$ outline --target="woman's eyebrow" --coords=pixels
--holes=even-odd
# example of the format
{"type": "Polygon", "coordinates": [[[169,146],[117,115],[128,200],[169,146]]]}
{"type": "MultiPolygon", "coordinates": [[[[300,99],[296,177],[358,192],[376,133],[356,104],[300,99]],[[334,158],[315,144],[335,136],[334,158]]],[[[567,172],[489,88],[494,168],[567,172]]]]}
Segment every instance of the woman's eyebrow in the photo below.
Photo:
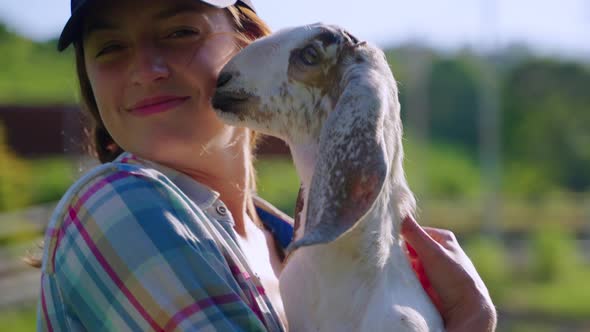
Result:
{"type": "Polygon", "coordinates": [[[159,20],[166,19],[178,15],[186,13],[190,13],[201,12],[200,8],[198,6],[189,4],[180,4],[173,7],[165,9],[166,10],[161,11],[153,16],[154,19],[159,20]]]}
{"type": "Polygon", "coordinates": [[[105,21],[99,20],[94,20],[86,27],[85,32],[85,36],[86,34],[87,38],[91,36],[91,34],[98,32],[96,31],[105,30],[116,30],[117,26],[111,23],[105,21]]]}
{"type": "MultiPolygon", "coordinates": [[[[180,4],[173,7],[165,9],[155,14],[152,18],[155,20],[161,20],[173,17],[181,14],[190,13],[195,13],[202,12],[202,8],[196,5],[186,4],[180,4]]],[[[89,37],[92,34],[98,31],[103,30],[115,30],[119,27],[114,24],[100,19],[96,19],[91,22],[85,29],[85,35],[89,37]]]]}

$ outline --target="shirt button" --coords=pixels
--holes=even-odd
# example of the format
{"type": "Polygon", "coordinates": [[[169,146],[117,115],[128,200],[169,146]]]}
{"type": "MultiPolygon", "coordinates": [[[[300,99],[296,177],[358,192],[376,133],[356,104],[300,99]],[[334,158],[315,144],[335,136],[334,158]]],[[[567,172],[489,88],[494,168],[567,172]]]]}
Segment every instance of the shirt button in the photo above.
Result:
{"type": "Polygon", "coordinates": [[[227,214],[227,210],[225,206],[221,205],[220,205],[216,207],[216,211],[219,215],[224,216],[227,214]]]}

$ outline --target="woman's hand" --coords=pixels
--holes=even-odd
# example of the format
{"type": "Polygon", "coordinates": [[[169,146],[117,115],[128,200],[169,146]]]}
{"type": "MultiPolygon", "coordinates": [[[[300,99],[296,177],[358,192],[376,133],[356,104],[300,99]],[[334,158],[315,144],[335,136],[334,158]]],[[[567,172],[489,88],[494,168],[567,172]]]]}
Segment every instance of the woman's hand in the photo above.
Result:
{"type": "Polygon", "coordinates": [[[439,311],[449,332],[470,331],[494,331],[496,326],[497,318],[495,309],[486,287],[472,263],[460,246],[453,233],[447,230],[419,226],[413,218],[408,217],[403,220],[401,232],[406,241],[410,261],[424,288],[439,311]]]}

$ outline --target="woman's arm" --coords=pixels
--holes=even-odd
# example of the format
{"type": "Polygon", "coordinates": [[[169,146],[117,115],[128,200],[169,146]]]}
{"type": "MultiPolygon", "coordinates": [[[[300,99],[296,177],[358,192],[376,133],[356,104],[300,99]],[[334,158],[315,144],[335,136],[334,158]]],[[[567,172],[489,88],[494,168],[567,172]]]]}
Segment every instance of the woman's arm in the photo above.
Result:
{"type": "Polygon", "coordinates": [[[53,267],[44,271],[42,278],[42,296],[40,305],[39,330],[107,330],[112,331],[135,330],[147,331],[194,330],[206,329],[227,331],[242,330],[263,331],[264,326],[244,300],[244,294],[233,277],[223,256],[211,238],[198,232],[199,220],[166,192],[166,188],[154,180],[131,175],[110,181],[103,178],[90,184],[68,205],[62,226],[52,233],[59,237],[54,254],[49,255],[53,267]]]}
{"type": "Polygon", "coordinates": [[[408,217],[402,222],[402,232],[408,247],[408,255],[413,266],[427,293],[433,301],[444,320],[447,331],[454,332],[480,331],[485,332],[495,330],[497,321],[496,311],[485,285],[472,263],[460,246],[453,233],[447,230],[420,227],[412,218],[408,217]]]}

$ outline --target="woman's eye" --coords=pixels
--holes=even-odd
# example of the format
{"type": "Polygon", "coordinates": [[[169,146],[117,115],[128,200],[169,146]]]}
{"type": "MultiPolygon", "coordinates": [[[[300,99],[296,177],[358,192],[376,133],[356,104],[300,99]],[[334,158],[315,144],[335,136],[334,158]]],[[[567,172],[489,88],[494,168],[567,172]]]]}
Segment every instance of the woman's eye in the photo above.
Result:
{"type": "Polygon", "coordinates": [[[178,29],[168,35],[168,38],[177,38],[190,37],[197,36],[199,35],[199,31],[190,29],[178,29]]]}
{"type": "Polygon", "coordinates": [[[304,48],[303,48],[300,53],[300,58],[302,62],[306,65],[317,65],[320,61],[320,55],[316,48],[312,46],[308,46],[304,48]]]}
{"type": "Polygon", "coordinates": [[[123,49],[123,46],[119,44],[110,44],[101,48],[96,55],[96,57],[99,57],[105,55],[114,53],[123,49]]]}

